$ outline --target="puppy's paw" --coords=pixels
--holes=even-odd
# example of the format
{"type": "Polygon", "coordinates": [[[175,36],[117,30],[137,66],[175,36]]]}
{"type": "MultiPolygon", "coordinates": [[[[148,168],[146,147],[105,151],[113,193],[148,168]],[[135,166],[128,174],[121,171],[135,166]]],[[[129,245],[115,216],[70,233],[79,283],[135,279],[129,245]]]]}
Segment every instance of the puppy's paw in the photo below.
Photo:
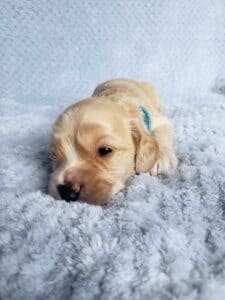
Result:
{"type": "Polygon", "coordinates": [[[178,165],[178,159],[174,153],[172,152],[168,152],[166,153],[161,155],[161,156],[157,162],[155,163],[153,167],[150,171],[150,175],[155,176],[162,174],[167,174],[170,169],[176,169],[178,165]]]}

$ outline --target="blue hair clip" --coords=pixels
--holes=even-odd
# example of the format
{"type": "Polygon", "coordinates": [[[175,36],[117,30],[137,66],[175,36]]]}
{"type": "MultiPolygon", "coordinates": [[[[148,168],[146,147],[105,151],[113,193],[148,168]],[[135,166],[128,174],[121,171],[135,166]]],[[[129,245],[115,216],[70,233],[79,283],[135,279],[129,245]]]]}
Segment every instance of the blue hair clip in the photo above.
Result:
{"type": "Polygon", "coordinates": [[[146,124],[147,129],[149,132],[150,134],[151,132],[151,119],[150,115],[148,111],[145,107],[141,106],[139,106],[140,109],[143,115],[145,124],[146,124]]]}

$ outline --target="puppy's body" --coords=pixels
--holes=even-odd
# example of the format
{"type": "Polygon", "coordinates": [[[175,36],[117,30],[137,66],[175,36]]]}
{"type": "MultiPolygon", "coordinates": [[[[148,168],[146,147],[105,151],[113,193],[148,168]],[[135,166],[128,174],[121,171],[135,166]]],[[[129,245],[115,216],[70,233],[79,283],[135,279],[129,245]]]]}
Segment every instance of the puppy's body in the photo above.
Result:
{"type": "Polygon", "coordinates": [[[170,121],[162,114],[159,96],[153,86],[148,83],[122,79],[117,79],[100,84],[95,90],[92,97],[81,101],[71,106],[59,117],[54,125],[51,144],[51,149],[54,159],[54,171],[51,177],[49,188],[50,193],[56,198],[66,198],[66,200],[79,200],[95,204],[101,204],[106,202],[124,187],[129,177],[136,173],[143,172],[149,172],[152,176],[168,172],[168,169],[177,167],[177,159],[173,150],[173,131],[170,121]],[[148,112],[151,123],[151,133],[146,127],[145,120],[141,111],[141,107],[148,112]]]}

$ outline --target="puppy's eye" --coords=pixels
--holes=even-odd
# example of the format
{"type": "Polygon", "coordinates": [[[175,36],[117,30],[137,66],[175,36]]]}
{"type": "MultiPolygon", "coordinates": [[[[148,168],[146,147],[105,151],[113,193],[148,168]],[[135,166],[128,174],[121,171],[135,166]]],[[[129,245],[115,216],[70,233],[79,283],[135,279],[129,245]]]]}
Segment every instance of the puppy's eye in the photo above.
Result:
{"type": "Polygon", "coordinates": [[[112,152],[112,149],[108,147],[102,147],[98,149],[98,152],[99,156],[105,156],[112,152]]]}

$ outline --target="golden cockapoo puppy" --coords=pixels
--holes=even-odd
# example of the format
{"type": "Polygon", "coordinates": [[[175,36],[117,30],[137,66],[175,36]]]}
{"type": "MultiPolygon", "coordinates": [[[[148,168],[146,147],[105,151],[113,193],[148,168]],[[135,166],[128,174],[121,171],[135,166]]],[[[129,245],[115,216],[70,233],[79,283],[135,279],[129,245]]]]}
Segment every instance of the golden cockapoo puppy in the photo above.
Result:
{"type": "Polygon", "coordinates": [[[173,149],[173,129],[170,121],[162,114],[159,96],[153,86],[149,83],[123,79],[115,79],[101,84],[96,88],[92,96],[69,107],[59,116],[54,125],[50,146],[50,150],[52,154],[54,171],[51,175],[49,186],[49,193],[57,199],[63,199],[67,201],[82,201],[93,204],[105,204],[113,196],[124,188],[129,178],[135,173],[148,172],[152,175],[156,175],[168,172],[172,168],[176,168],[178,161],[173,149]]]}

